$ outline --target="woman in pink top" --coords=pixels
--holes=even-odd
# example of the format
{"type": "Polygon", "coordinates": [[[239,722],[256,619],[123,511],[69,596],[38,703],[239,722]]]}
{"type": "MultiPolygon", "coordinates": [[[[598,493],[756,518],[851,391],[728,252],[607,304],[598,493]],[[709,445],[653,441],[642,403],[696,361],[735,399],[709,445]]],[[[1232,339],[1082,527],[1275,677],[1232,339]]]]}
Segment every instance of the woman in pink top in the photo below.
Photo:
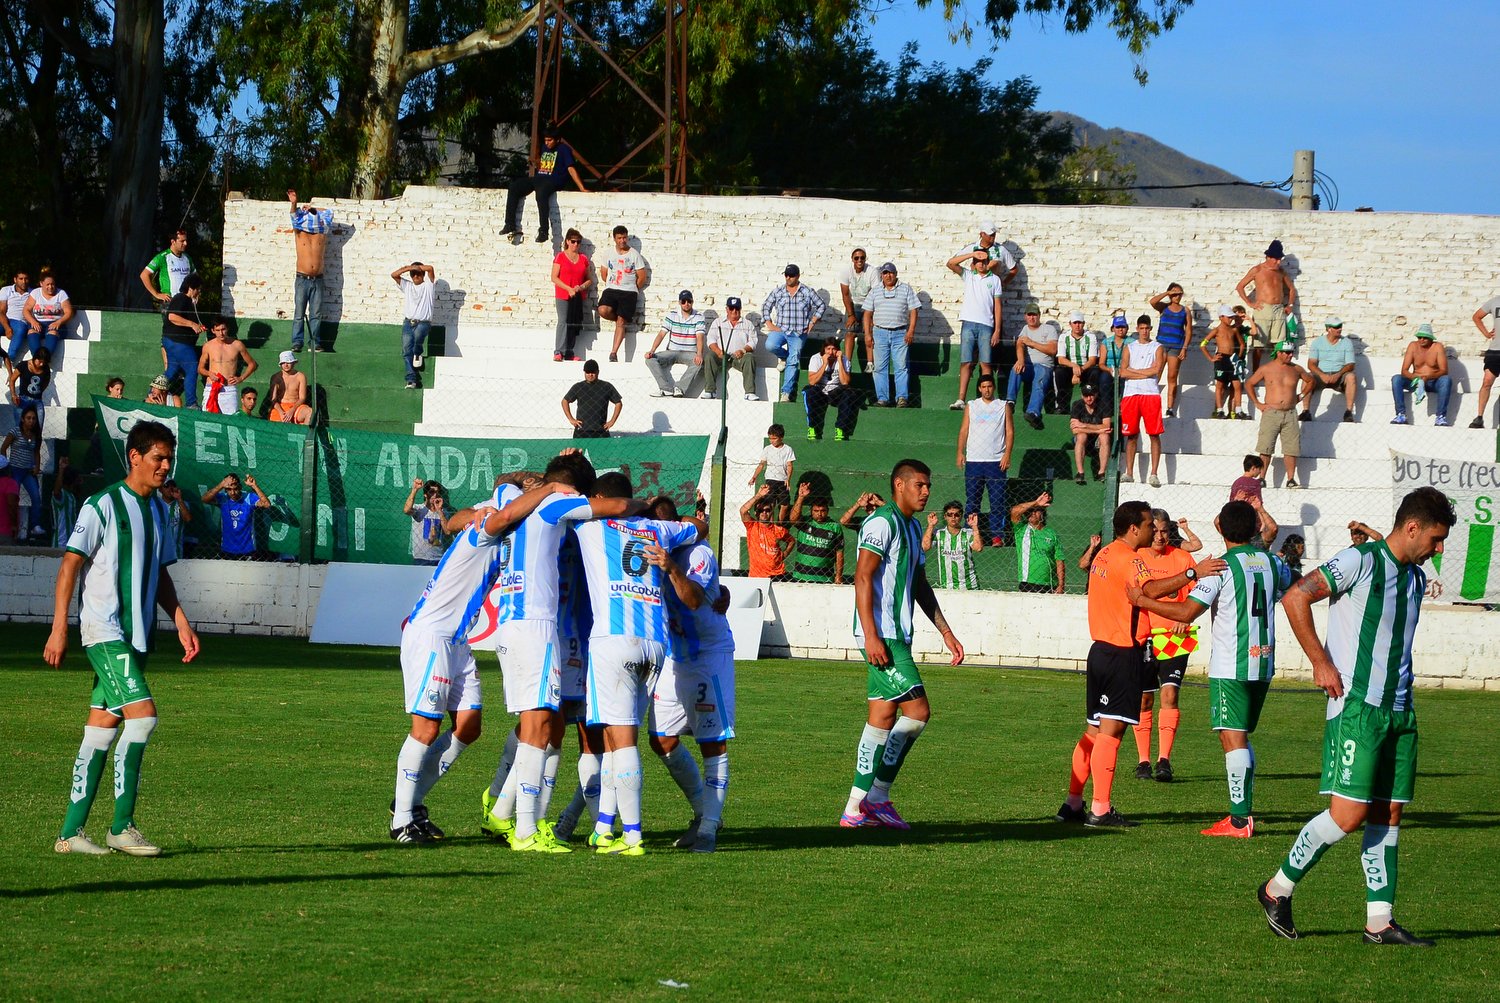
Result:
{"type": "Polygon", "coordinates": [[[563,248],[554,259],[551,276],[554,287],[557,320],[553,361],[571,361],[575,359],[574,344],[582,325],[583,310],[588,288],[592,282],[592,269],[590,261],[581,251],[581,233],[572,227],[566,231],[563,248]]]}

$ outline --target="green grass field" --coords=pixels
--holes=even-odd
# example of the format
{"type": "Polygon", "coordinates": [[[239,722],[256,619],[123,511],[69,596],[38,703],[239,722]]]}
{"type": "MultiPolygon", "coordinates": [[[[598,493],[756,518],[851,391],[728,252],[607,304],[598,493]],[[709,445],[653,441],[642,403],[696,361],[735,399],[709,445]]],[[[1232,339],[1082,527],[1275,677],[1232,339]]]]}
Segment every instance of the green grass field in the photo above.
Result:
{"type": "MultiPolygon", "coordinates": [[[[1360,943],[1364,901],[1356,838],[1335,847],[1297,892],[1298,943],[1274,940],[1253,900],[1253,888],[1275,868],[1301,824],[1322,807],[1316,791],[1323,699],[1299,684],[1274,689],[1258,734],[1257,838],[1247,842],[1204,839],[1197,830],[1225,814],[1222,756],[1206,726],[1206,689],[1185,688],[1175,785],[1138,782],[1122,771],[1115,803],[1145,824],[1130,832],[1093,832],[1053,822],[1080,720],[1081,676],[990,667],[930,668],[935,715],[893,791],[912,831],[837,829],[863,713],[863,667],[838,662],[766,661],[739,665],[739,717],[726,826],[713,857],[669,849],[689,811],[648,752],[645,819],[650,855],[637,859],[515,854],[477,835],[479,792],[492,772],[507,719],[500,713],[427,801],[451,839],[433,848],[398,847],[386,834],[395,758],[405,727],[393,650],[314,647],[298,640],[206,637],[203,657],[189,668],[171,661],[168,636],[150,677],[163,717],[147,755],[138,824],[167,850],[161,859],[61,857],[52,853],[91,680],[75,647],[63,672],[41,665],[44,628],[7,625],[0,686],[9,739],[0,913],[5,928],[0,995],[8,999],[150,998],[489,999],[695,998],[716,1000],[1070,998],[1483,999],[1500,968],[1500,884],[1494,865],[1500,781],[1476,756],[1479,737],[1500,729],[1500,701],[1492,694],[1433,691],[1420,694],[1423,740],[1418,798],[1403,829],[1398,919],[1440,942],[1434,951],[1379,950],[1360,943]]],[[[570,738],[554,804],[565,803],[576,783],[570,738]]],[[[107,776],[89,828],[101,841],[110,812],[107,776]]],[[[500,703],[497,671],[487,673],[491,705],[500,703]]]]}

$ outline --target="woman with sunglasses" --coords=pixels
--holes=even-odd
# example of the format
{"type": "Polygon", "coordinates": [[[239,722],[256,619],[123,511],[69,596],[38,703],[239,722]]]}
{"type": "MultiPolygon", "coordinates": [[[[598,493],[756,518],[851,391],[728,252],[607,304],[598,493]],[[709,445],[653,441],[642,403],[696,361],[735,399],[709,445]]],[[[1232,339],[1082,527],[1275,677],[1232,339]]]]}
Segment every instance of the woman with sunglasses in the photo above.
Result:
{"type": "Polygon", "coordinates": [[[570,228],[566,231],[563,249],[554,258],[551,275],[554,290],[557,319],[553,361],[573,361],[576,357],[574,350],[575,341],[582,326],[583,311],[588,289],[592,282],[592,265],[581,249],[581,234],[576,229],[570,228]]]}

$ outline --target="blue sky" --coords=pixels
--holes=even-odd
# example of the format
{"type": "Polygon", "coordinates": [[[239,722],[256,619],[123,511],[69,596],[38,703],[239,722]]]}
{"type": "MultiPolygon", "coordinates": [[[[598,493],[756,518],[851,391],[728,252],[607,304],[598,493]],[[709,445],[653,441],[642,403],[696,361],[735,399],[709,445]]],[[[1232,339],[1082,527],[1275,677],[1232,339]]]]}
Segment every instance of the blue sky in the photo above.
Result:
{"type": "Polygon", "coordinates": [[[1290,174],[1294,149],[1314,149],[1317,168],[1337,182],[1341,212],[1365,205],[1384,211],[1500,214],[1500,104],[1495,39],[1500,37],[1500,4],[1491,0],[1421,3],[1380,0],[1312,0],[1298,5],[1254,4],[1244,0],[1200,0],[1145,55],[1150,81],[1143,89],[1133,81],[1131,55],[1106,26],[1080,36],[1067,35],[1058,23],[1017,19],[1012,39],[991,51],[991,38],[980,23],[984,0],[968,0],[967,9],[976,27],[973,43],[950,43],[940,0],[921,12],[911,0],[894,0],[871,25],[871,38],[880,55],[894,62],[906,40],[919,42],[919,58],[964,67],[990,54],[996,81],[1027,74],[1040,88],[1039,109],[1068,111],[1103,125],[1140,132],[1251,181],[1282,180],[1290,174]]]}

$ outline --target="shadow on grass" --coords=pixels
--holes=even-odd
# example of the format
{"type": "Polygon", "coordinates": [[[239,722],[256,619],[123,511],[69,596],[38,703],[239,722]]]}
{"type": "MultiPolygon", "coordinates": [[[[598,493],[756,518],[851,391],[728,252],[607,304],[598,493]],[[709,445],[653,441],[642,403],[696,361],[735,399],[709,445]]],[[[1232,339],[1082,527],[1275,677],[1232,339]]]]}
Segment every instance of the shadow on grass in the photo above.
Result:
{"type": "Polygon", "coordinates": [[[857,830],[842,828],[836,825],[756,827],[726,829],[720,849],[744,851],[807,849],[869,845],[890,846],[962,843],[1051,841],[1098,834],[1079,825],[1060,823],[1048,816],[1044,818],[997,821],[949,821],[915,822],[910,830],[897,830],[878,827],[862,827],[857,830]]]}
{"type": "MultiPolygon", "coordinates": [[[[146,879],[142,880],[97,881],[52,887],[0,891],[0,898],[42,898],[71,893],[95,893],[136,892],[158,890],[195,890],[205,888],[286,885],[322,882],[357,882],[413,879],[414,875],[408,872],[367,871],[341,874],[268,875],[146,879]]],[[[423,873],[422,878],[504,877],[510,872],[497,870],[454,870],[423,873]]]]}

